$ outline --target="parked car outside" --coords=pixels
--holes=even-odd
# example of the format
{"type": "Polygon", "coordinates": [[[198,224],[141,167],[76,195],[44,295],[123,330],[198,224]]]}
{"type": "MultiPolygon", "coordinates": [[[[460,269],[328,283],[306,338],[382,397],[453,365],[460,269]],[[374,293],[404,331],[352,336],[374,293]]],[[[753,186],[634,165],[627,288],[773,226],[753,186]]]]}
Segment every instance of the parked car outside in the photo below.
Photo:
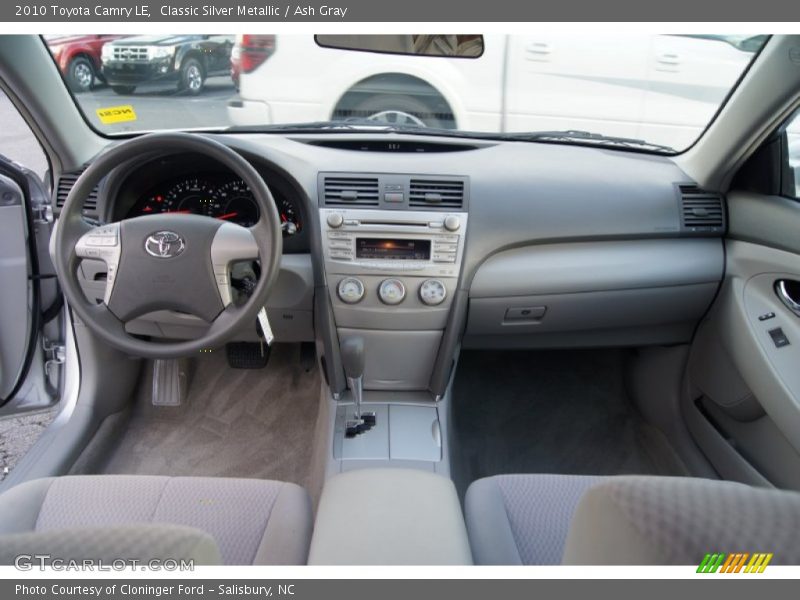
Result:
{"type": "Polygon", "coordinates": [[[115,93],[122,94],[132,94],[139,85],[156,82],[176,84],[178,90],[191,95],[202,93],[207,77],[227,74],[230,67],[231,50],[234,42],[234,35],[162,35],[138,36],[111,42],[102,47],[102,73],[115,93]]]}
{"type": "Polygon", "coordinates": [[[275,35],[269,34],[241,34],[236,36],[236,41],[231,53],[231,78],[237,91],[239,88],[241,72],[251,73],[265,61],[275,51],[275,35]]]}
{"type": "Polygon", "coordinates": [[[101,52],[104,45],[108,42],[127,37],[123,35],[101,34],[99,35],[63,35],[45,36],[45,40],[69,87],[75,93],[79,93],[89,91],[102,81],[101,68],[101,52]]]}
{"type": "Polygon", "coordinates": [[[624,44],[615,36],[600,33],[581,36],[539,33],[531,35],[486,35],[486,54],[479,60],[377,54],[320,47],[311,36],[272,35],[270,51],[259,56],[260,61],[240,70],[240,96],[228,102],[230,123],[239,126],[352,118],[467,130],[501,132],[582,129],[607,135],[639,138],[681,150],[698,138],[763,41],[763,36],[683,35],[649,35],[625,36],[624,44]]]}

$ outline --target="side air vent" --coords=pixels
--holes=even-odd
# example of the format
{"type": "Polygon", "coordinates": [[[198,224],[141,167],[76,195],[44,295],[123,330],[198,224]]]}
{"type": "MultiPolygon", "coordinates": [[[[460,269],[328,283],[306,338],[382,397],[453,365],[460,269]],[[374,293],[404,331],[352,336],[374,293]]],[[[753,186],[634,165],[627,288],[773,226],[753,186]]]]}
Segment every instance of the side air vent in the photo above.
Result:
{"type": "Polygon", "coordinates": [[[681,215],[683,230],[691,232],[723,232],[725,225],[725,217],[722,196],[718,193],[704,191],[694,185],[679,185],[681,197],[681,215]]]}
{"type": "Polygon", "coordinates": [[[438,207],[452,209],[458,209],[462,207],[464,199],[464,181],[411,179],[409,191],[409,207],[438,207]]]}
{"type": "Polygon", "coordinates": [[[324,201],[326,206],[377,206],[379,202],[379,178],[373,178],[337,177],[329,176],[324,178],[324,201]]]}
{"type": "MultiPolygon", "coordinates": [[[[59,178],[56,193],[56,208],[61,209],[65,203],[67,197],[83,170],[78,171],[62,173],[59,178]]],[[[95,212],[97,208],[98,194],[96,187],[89,195],[84,202],[83,212],[95,212]]]]}

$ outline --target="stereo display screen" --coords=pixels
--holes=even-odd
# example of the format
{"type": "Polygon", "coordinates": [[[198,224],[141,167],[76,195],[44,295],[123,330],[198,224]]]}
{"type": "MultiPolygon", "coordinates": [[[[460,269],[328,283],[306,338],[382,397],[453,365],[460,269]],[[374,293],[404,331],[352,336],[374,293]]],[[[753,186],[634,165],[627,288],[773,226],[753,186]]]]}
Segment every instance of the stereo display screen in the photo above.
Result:
{"type": "Polygon", "coordinates": [[[362,259],[414,260],[430,260],[431,240],[372,238],[356,238],[356,257],[362,259]]]}

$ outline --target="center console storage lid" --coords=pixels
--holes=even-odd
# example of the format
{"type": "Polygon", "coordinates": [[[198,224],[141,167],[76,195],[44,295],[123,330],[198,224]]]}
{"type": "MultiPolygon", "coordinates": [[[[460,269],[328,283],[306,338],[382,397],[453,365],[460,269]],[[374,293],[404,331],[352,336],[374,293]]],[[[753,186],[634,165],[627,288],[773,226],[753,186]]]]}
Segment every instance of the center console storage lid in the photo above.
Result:
{"type": "Polygon", "coordinates": [[[449,479],[425,471],[408,469],[363,469],[336,475],[326,482],[319,505],[311,545],[308,564],[315,565],[468,565],[473,563],[462,512],[454,485],[449,479]]]}

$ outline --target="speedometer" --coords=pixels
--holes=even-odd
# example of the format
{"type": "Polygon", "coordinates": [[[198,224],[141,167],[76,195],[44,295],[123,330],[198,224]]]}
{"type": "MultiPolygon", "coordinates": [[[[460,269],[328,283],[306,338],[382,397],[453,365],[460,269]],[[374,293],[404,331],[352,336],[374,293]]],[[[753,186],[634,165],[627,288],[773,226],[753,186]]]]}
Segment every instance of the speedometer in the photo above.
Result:
{"type": "Polygon", "coordinates": [[[255,225],[259,218],[259,210],[251,191],[244,181],[240,179],[236,179],[220,187],[220,200],[223,205],[223,209],[217,218],[223,220],[228,220],[242,226],[249,227],[255,225]]]}
{"type": "MultiPolygon", "coordinates": [[[[220,198],[225,208],[217,218],[228,220],[247,227],[254,225],[258,221],[259,215],[258,206],[250,189],[242,179],[234,179],[220,188],[220,198]]],[[[289,200],[274,192],[276,206],[280,218],[282,231],[284,236],[292,236],[301,230],[302,223],[294,206],[289,200]]]]}

